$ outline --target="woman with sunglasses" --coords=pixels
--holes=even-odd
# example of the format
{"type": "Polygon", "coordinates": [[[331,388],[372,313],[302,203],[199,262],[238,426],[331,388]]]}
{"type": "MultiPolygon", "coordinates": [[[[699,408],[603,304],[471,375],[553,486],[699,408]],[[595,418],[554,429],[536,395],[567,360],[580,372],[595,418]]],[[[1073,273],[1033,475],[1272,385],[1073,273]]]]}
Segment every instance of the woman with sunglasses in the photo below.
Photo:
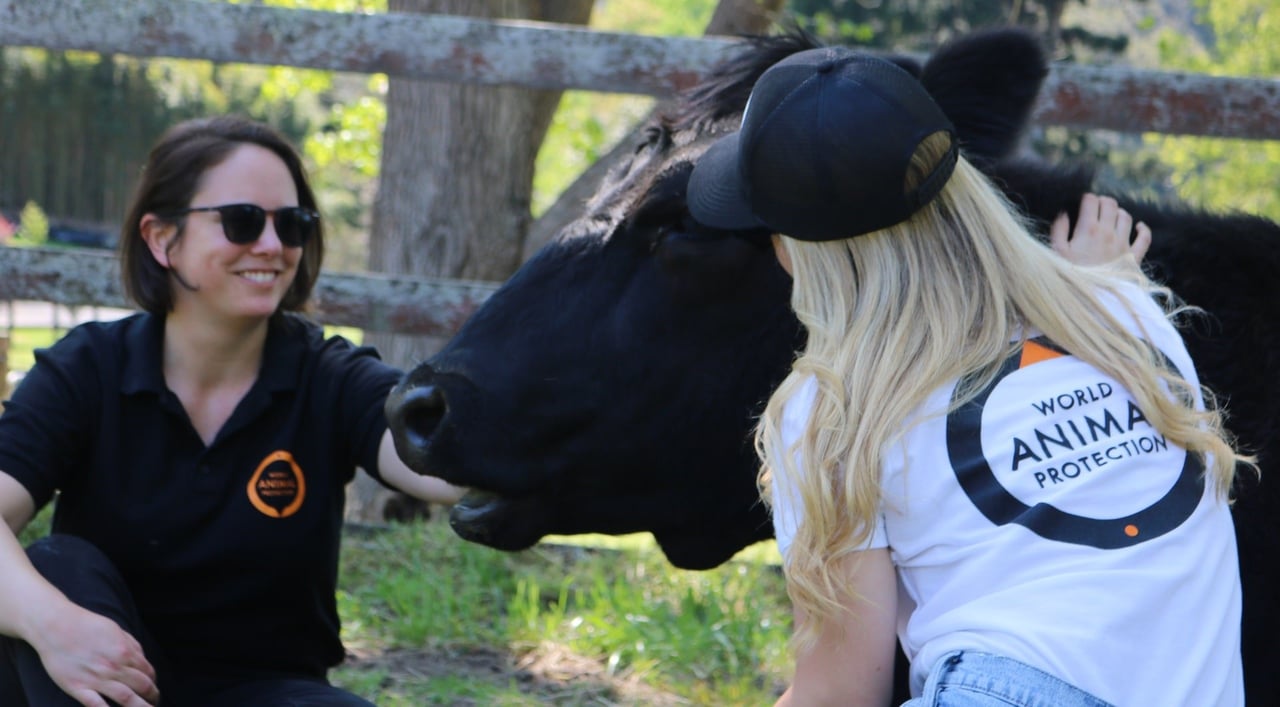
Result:
{"type": "MultiPolygon", "coordinates": [[[[771,230],[780,262],[793,276],[792,306],[808,334],[804,350],[768,403],[755,436],[796,621],[796,671],[780,705],[886,705],[890,700],[897,643],[909,658],[910,707],[1080,707],[1244,704],[1240,643],[1241,589],[1227,496],[1237,463],[1250,464],[1232,448],[1219,412],[1206,402],[1189,355],[1169,317],[1170,293],[1146,279],[1129,256],[1093,268],[1071,265],[1036,240],[989,180],[965,159],[948,119],[914,77],[886,60],[830,47],[795,54],[767,70],[753,87],[740,130],[713,144],[698,160],[689,180],[688,201],[694,219],[721,228],[771,230]]],[[[1084,199],[1076,237],[1118,236],[1124,253],[1133,222],[1112,200],[1084,199]]],[[[1061,218],[1052,229],[1053,243],[1075,252],[1061,218]]]]}
{"type": "Polygon", "coordinates": [[[42,352],[0,417],[0,685],[0,705],[62,705],[191,705],[370,705],[367,701],[327,684],[326,671],[343,660],[335,595],[345,486],[359,465],[390,486],[430,501],[452,503],[460,492],[437,478],[418,476],[399,461],[383,413],[384,398],[401,373],[379,361],[374,352],[331,337],[300,315],[320,271],[324,248],[322,223],[298,155],[282,136],[263,125],[231,116],[178,124],[153,147],[123,229],[120,251],[125,289],[144,312],[117,321],[82,325],[42,352]],[[14,538],[38,510],[56,498],[53,532],[24,551],[14,538]]]}

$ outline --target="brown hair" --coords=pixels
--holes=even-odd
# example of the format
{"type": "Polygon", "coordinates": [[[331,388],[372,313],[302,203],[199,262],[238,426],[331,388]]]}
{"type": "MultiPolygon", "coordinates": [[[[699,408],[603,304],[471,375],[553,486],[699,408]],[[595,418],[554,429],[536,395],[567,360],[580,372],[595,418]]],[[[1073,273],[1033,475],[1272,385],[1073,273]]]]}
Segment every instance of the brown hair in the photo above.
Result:
{"type": "MultiPolygon", "coordinates": [[[[240,145],[253,144],[270,150],[284,162],[293,178],[300,206],[316,210],[317,204],[299,155],[287,139],[270,126],[237,116],[221,116],[182,122],[168,130],[151,150],[122,228],[119,251],[125,293],[144,310],[154,314],[163,314],[172,310],[174,301],[169,271],[156,262],[142,237],[140,226],[143,216],[149,213],[159,215],[180,211],[188,207],[207,171],[221,163],[240,145]]],[[[319,273],[324,253],[323,227],[321,222],[305,245],[295,279],[279,306],[282,311],[296,311],[304,309],[319,273]]],[[[172,243],[177,243],[184,233],[185,216],[172,219],[179,232],[172,243]]]]}

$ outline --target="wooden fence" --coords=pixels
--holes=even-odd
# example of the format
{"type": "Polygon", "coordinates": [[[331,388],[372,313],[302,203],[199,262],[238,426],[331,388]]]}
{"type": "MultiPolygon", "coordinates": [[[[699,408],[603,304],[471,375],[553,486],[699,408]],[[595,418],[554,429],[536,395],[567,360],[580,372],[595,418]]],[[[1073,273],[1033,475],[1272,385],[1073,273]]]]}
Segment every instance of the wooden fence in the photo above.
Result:
{"type": "MultiPolygon", "coordinates": [[[[447,336],[455,332],[461,324],[496,288],[497,284],[437,278],[406,278],[364,274],[322,273],[313,295],[316,319],[324,323],[373,331],[447,336]]],[[[41,301],[73,307],[92,305],[107,307],[130,307],[119,287],[118,260],[113,254],[99,251],[41,248],[0,248],[0,299],[41,301]]]]}
{"type": "MultiPolygon", "coordinates": [[[[133,55],[291,66],[439,81],[633,93],[665,97],[694,84],[734,43],[732,39],[655,37],[602,32],[551,24],[409,14],[349,14],[182,0],[0,0],[0,46],[30,46],[133,55]]],[[[1146,70],[1055,65],[1034,112],[1037,122],[1081,128],[1280,140],[1280,79],[1218,77],[1146,70]]],[[[318,319],[326,323],[411,334],[450,335],[496,286],[491,283],[333,274],[322,275],[317,287],[318,319]]],[[[97,253],[0,248],[0,298],[42,300],[70,305],[121,305],[113,257],[97,253]]]]}

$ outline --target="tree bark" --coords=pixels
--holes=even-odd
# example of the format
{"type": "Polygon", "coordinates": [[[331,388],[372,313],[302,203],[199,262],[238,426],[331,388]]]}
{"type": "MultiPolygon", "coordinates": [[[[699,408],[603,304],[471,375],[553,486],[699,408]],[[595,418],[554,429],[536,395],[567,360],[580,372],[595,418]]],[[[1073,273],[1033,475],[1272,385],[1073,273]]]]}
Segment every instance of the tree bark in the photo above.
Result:
{"type": "MultiPolygon", "coordinates": [[[[373,208],[369,269],[378,272],[496,281],[505,280],[520,263],[521,246],[530,223],[530,204],[534,159],[559,99],[559,92],[538,91],[515,87],[491,87],[392,79],[389,84],[379,189],[373,208]]],[[[528,19],[581,24],[589,18],[591,0],[489,0],[389,0],[389,11],[528,19]]],[[[370,341],[392,365],[408,366],[434,352],[441,342],[419,337],[377,335],[370,341]]]]}
{"type": "MultiPolygon", "coordinates": [[[[389,80],[379,188],[374,202],[368,265],[375,272],[492,281],[503,281],[520,265],[521,246],[531,223],[530,206],[535,157],[559,100],[560,92],[394,79],[389,80]]],[[[389,0],[389,11],[537,20],[571,24],[586,24],[593,0],[389,0]]],[[[416,515],[419,507],[401,497],[394,501],[363,476],[349,496],[348,518],[377,522],[388,516],[416,515]]],[[[438,350],[444,340],[433,337],[375,334],[365,337],[391,365],[407,368],[438,350]]]]}

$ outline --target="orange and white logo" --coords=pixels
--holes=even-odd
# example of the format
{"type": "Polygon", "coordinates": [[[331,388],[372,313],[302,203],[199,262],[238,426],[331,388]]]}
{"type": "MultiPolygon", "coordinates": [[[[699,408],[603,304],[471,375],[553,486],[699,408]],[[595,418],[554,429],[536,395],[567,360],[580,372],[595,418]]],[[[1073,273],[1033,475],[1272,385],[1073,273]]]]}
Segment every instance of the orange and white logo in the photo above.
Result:
{"type": "Polygon", "coordinates": [[[247,495],[252,505],[263,514],[275,518],[286,518],[296,513],[304,501],[306,489],[305,478],[302,470],[288,451],[278,450],[264,458],[251,478],[247,487],[247,495]]]}

